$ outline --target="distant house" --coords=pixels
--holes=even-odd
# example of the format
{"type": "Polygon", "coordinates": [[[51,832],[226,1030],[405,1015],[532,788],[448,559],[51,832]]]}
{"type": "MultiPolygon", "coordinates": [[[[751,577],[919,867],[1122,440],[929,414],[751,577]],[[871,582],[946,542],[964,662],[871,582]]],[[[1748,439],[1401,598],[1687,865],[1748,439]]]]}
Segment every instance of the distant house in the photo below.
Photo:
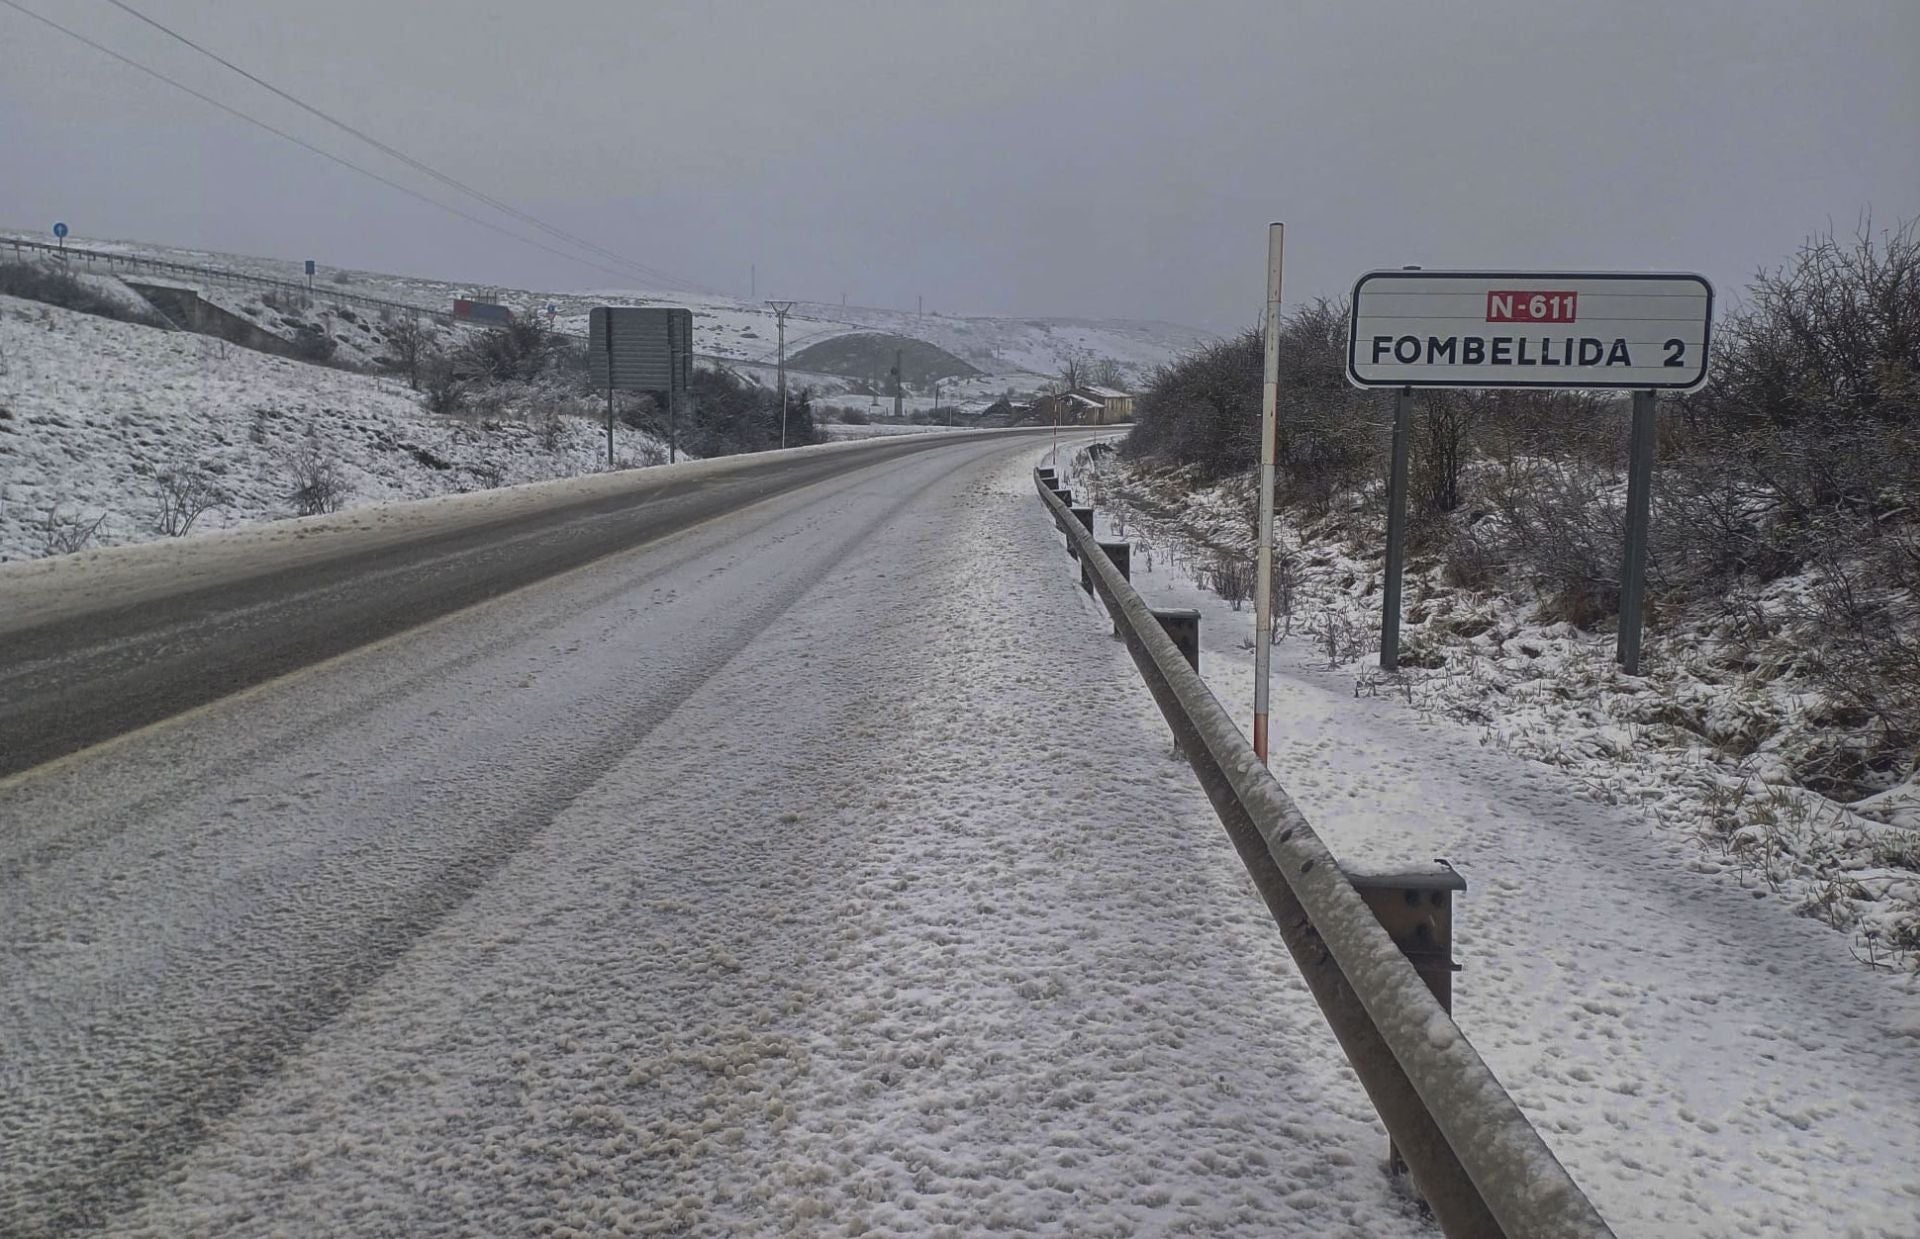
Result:
{"type": "Polygon", "coordinates": [[[1134,398],[1131,394],[1111,388],[1100,386],[1089,386],[1076,390],[1090,398],[1098,400],[1102,406],[1097,421],[1101,424],[1132,422],[1134,414],[1133,410],[1134,398]]]}
{"type": "Polygon", "coordinates": [[[1038,398],[1034,405],[1038,421],[1078,425],[1098,425],[1132,421],[1133,415],[1133,397],[1127,393],[1106,387],[1088,386],[1038,398]]]}

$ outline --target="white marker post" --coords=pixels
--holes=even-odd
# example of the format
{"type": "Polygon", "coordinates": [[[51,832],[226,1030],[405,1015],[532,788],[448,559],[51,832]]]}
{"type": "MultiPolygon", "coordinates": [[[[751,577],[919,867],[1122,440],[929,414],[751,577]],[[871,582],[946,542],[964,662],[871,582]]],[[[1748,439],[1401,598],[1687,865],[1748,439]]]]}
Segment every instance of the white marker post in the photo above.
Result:
{"type": "Polygon", "coordinates": [[[1271,653],[1273,540],[1277,443],[1277,394],[1284,224],[1270,224],[1264,328],[1265,340],[1260,461],[1256,590],[1256,670],[1252,747],[1263,766],[1268,762],[1269,688],[1271,653]]]}

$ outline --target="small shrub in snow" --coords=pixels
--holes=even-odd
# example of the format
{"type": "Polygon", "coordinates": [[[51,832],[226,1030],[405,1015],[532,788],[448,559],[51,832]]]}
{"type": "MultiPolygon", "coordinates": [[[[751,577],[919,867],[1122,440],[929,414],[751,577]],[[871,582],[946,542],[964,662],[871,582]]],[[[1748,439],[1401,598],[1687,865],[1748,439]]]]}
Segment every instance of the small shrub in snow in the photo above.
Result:
{"type": "Polygon", "coordinates": [[[310,322],[303,322],[296,328],[293,342],[297,355],[304,360],[323,364],[332,359],[338,347],[338,342],[318,325],[310,322]]]}
{"type": "Polygon", "coordinates": [[[106,519],[108,513],[104,511],[90,523],[83,518],[67,516],[59,507],[49,510],[40,523],[39,534],[43,557],[75,553],[89,545],[106,519]]]}
{"type": "Polygon", "coordinates": [[[436,351],[427,356],[421,363],[421,388],[427,410],[438,415],[451,415],[459,413],[467,403],[468,388],[450,357],[436,351]]]}
{"type": "Polygon", "coordinates": [[[668,464],[668,451],[657,443],[648,442],[642,445],[639,451],[639,459],[642,466],[648,467],[668,464]]]}
{"type": "Polygon", "coordinates": [[[1216,557],[1212,565],[1204,569],[1207,587],[1232,605],[1234,611],[1239,611],[1245,602],[1253,598],[1257,566],[1252,561],[1243,557],[1223,554],[1216,557]]]}
{"type": "Polygon", "coordinates": [[[154,524],[159,532],[168,537],[185,536],[203,514],[223,502],[223,495],[207,472],[201,467],[192,465],[175,465],[158,472],[155,477],[158,505],[154,524]]]}
{"type": "Polygon", "coordinates": [[[288,459],[287,466],[293,484],[288,497],[298,517],[332,513],[342,509],[350,495],[350,487],[336,462],[321,452],[317,445],[310,443],[288,459]]]}

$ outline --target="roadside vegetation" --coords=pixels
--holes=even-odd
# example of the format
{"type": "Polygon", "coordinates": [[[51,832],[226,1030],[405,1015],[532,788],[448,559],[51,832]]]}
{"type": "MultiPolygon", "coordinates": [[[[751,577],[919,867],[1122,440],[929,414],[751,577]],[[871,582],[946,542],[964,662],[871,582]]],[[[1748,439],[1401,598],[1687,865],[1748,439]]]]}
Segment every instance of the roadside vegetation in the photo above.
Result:
{"type": "MultiPolygon", "coordinates": [[[[1389,683],[1417,705],[1483,724],[1488,741],[1583,771],[1607,795],[1656,808],[1767,885],[1791,889],[1804,911],[1860,933],[1865,959],[1920,952],[1920,330],[1920,234],[1908,223],[1879,233],[1814,237],[1784,266],[1761,273],[1717,324],[1713,380],[1702,392],[1662,401],[1650,565],[1646,675],[1626,678],[1610,662],[1619,606],[1627,434],[1626,401],[1598,393],[1424,392],[1416,400],[1402,677],[1389,683]]],[[[1345,382],[1346,305],[1320,300],[1293,311],[1282,324],[1278,456],[1280,523],[1275,640],[1290,634],[1356,674],[1356,691],[1380,691],[1376,654],[1390,404],[1345,382]]],[[[1141,395],[1120,470],[1103,482],[1136,521],[1180,526],[1194,570],[1233,602],[1247,599],[1263,351],[1253,330],[1162,368],[1141,395]]]]}

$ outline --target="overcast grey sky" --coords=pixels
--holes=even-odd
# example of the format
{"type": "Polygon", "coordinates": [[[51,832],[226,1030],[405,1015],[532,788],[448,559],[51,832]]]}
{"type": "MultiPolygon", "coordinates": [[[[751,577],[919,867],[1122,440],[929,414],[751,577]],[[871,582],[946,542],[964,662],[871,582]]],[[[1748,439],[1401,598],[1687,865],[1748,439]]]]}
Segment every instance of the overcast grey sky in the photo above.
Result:
{"type": "MultiPolygon", "coordinates": [[[[1920,215],[1920,0],[1747,2],[1187,3],[563,0],[127,0],[132,5],[296,95],[514,205],[645,264],[745,296],[752,263],[760,294],[967,312],[1161,318],[1221,330],[1252,323],[1262,295],[1265,223],[1288,222],[1288,299],[1341,292],[1368,266],[1699,268],[1733,294],[1757,265],[1779,262],[1812,230],[1920,215]]],[[[78,236],[125,237],[540,289],[632,285],[462,222],[270,136],[0,6],[0,225],[40,229],[64,218],[78,236]]],[[[119,51],[356,162],[455,202],[454,196],[98,0],[17,0],[119,51]]]]}

